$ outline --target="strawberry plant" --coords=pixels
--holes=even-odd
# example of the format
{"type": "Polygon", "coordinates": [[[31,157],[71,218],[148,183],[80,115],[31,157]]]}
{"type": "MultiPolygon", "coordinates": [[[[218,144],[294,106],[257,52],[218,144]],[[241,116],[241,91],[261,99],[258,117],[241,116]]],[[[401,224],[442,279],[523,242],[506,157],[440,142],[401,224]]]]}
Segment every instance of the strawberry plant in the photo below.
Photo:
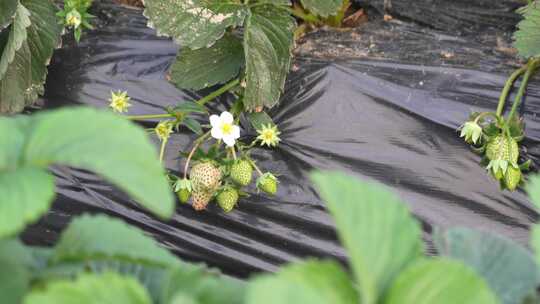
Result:
{"type": "Polygon", "coordinates": [[[61,44],[61,34],[64,29],[63,24],[68,28],[73,29],[77,40],[81,37],[82,27],[91,28],[87,20],[92,17],[86,12],[92,0],[65,0],[64,11],[60,11],[51,0],[2,0],[0,7],[0,113],[13,113],[20,112],[26,106],[32,104],[43,91],[47,72],[47,66],[52,56],[54,49],[61,44]],[[59,23],[57,15],[61,18],[59,23]]]}
{"type": "Polygon", "coordinates": [[[540,21],[540,1],[534,0],[518,11],[525,17],[518,25],[518,29],[514,34],[514,45],[518,52],[519,56],[526,60],[526,64],[514,72],[507,80],[500,96],[496,112],[473,113],[468,121],[460,127],[460,136],[464,138],[466,142],[472,145],[474,150],[483,156],[482,162],[493,177],[498,180],[502,189],[515,190],[524,179],[523,172],[529,170],[530,160],[519,164],[520,158],[519,142],[524,138],[524,124],[523,119],[519,117],[518,110],[525,96],[526,89],[529,81],[540,65],[540,39],[538,39],[538,25],[540,21]],[[505,104],[514,84],[521,76],[521,82],[509,113],[504,117],[505,104]]]}

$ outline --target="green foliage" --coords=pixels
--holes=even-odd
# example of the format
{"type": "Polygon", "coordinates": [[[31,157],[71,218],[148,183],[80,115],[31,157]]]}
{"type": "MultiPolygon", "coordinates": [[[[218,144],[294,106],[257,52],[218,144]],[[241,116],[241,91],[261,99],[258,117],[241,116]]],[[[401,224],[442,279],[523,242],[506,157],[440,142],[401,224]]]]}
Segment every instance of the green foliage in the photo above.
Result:
{"type": "Polygon", "coordinates": [[[59,45],[62,28],[56,21],[56,8],[50,0],[21,0],[18,4],[14,17],[8,28],[0,33],[0,48],[2,52],[0,62],[0,113],[12,113],[21,111],[27,105],[33,102],[42,91],[47,71],[46,67],[52,55],[54,48],[59,45]]]}
{"type": "Polygon", "coordinates": [[[421,260],[415,263],[397,276],[393,285],[388,292],[385,299],[382,303],[387,304],[453,304],[457,303],[464,304],[493,304],[498,303],[498,301],[485,282],[473,271],[462,263],[442,258],[427,260],[421,260]]]}
{"type": "Polygon", "coordinates": [[[519,12],[524,18],[517,26],[518,30],[514,34],[514,46],[518,51],[519,55],[524,58],[536,57],[540,55],[540,33],[539,29],[540,19],[540,3],[538,0],[534,0],[528,5],[519,10],[519,12]]]}
{"type": "Polygon", "coordinates": [[[489,233],[462,228],[455,228],[442,233],[438,233],[434,236],[437,247],[440,254],[462,261],[484,277],[491,288],[498,296],[503,304],[521,304],[525,298],[534,291],[539,284],[539,273],[535,261],[532,256],[526,249],[511,241],[489,233]]]}
{"type": "Polygon", "coordinates": [[[58,282],[51,282],[45,290],[34,290],[24,299],[24,304],[70,304],[74,303],[87,304],[100,304],[104,303],[127,304],[151,304],[150,298],[146,290],[136,281],[130,278],[120,276],[114,273],[104,273],[102,274],[84,274],[78,277],[76,281],[66,282],[62,281],[58,282]]]}
{"type": "Polygon", "coordinates": [[[240,39],[232,35],[225,35],[222,39],[218,40],[212,47],[198,50],[194,50],[186,49],[180,52],[176,61],[171,68],[171,78],[173,83],[179,87],[198,90],[218,84],[223,84],[238,75],[240,69],[244,63],[244,56],[242,43],[240,39]]]}
{"type": "Polygon", "coordinates": [[[319,16],[326,17],[337,14],[343,3],[343,0],[301,0],[302,5],[308,10],[314,14],[319,16]]]}
{"type": "Polygon", "coordinates": [[[349,254],[353,270],[359,285],[359,289],[363,302],[370,303],[382,295],[391,283],[395,276],[416,259],[422,256],[421,230],[419,225],[411,216],[404,204],[395,196],[377,185],[361,183],[342,174],[336,173],[319,174],[314,175],[313,179],[336,222],[339,236],[349,254]]]}
{"type": "Polygon", "coordinates": [[[333,262],[308,261],[291,265],[282,269],[275,276],[267,276],[256,279],[252,282],[246,298],[246,304],[298,303],[325,304],[325,303],[346,304],[352,304],[357,303],[357,293],[350,280],[347,273],[337,264],[333,262]]]}
{"type": "Polygon", "coordinates": [[[17,10],[19,1],[17,0],[4,0],[0,2],[0,32],[7,26],[11,23],[11,20],[14,16],[17,10]]]}
{"type": "Polygon", "coordinates": [[[163,170],[157,161],[156,152],[143,131],[129,122],[113,114],[101,112],[92,109],[74,108],[50,112],[43,112],[30,117],[22,116],[11,118],[0,118],[0,142],[3,147],[0,151],[0,191],[5,198],[0,205],[0,238],[15,234],[23,229],[25,225],[34,221],[46,212],[54,195],[52,177],[45,171],[50,164],[61,164],[94,171],[109,180],[134,197],[145,207],[163,217],[172,215],[174,204],[163,170]],[[83,126],[80,122],[92,122],[83,126]]]}

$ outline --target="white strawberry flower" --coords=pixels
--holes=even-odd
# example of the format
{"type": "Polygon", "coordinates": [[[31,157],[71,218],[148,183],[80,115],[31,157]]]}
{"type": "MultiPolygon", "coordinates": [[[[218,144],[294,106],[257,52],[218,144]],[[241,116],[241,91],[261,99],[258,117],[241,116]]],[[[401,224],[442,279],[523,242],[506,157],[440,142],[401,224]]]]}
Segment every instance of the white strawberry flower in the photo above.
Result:
{"type": "Polygon", "coordinates": [[[238,125],[234,125],[234,119],[232,114],[226,111],[223,111],[220,116],[216,115],[210,116],[210,123],[212,127],[211,132],[211,136],[216,139],[221,140],[229,147],[233,147],[236,141],[240,136],[240,128],[238,125]]]}

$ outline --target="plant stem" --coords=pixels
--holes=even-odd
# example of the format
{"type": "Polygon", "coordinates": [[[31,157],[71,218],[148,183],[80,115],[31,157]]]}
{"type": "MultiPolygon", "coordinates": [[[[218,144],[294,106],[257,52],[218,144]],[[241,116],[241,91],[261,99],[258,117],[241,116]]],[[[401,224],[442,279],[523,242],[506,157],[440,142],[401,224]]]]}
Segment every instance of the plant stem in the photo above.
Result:
{"type": "Polygon", "coordinates": [[[237,157],[236,152],[234,147],[233,145],[230,149],[232,153],[234,161],[235,160],[237,160],[237,157]]]}
{"type": "Polygon", "coordinates": [[[240,79],[236,79],[226,84],[217,90],[206,96],[196,102],[197,103],[201,105],[205,105],[208,102],[221,95],[225,93],[236,86],[240,83],[240,79]]]}
{"type": "Polygon", "coordinates": [[[195,144],[189,154],[184,167],[184,173],[183,178],[185,179],[187,178],[187,174],[190,162],[195,152],[202,142],[210,135],[210,131],[204,134],[196,140],[195,139],[195,144]]]}
{"type": "Polygon", "coordinates": [[[173,115],[168,113],[166,114],[160,114],[142,115],[135,115],[125,116],[127,119],[132,120],[144,120],[153,119],[170,118],[175,116],[173,115]]]}
{"type": "Polygon", "coordinates": [[[249,163],[250,163],[259,175],[260,176],[264,175],[264,174],[258,167],[253,160],[252,160],[248,158],[249,163]]]}
{"type": "MultiPolygon", "coordinates": [[[[195,102],[201,105],[204,105],[215,98],[225,93],[240,83],[239,79],[235,79],[217,90],[195,102]]],[[[164,114],[160,114],[140,115],[124,116],[130,120],[146,120],[151,119],[172,118],[176,118],[180,117],[176,114],[166,113],[164,114]]]]}
{"type": "Polygon", "coordinates": [[[520,87],[516,96],[509,115],[507,120],[508,124],[514,117],[518,108],[522,101],[528,84],[529,80],[531,76],[537,68],[540,61],[537,59],[531,59],[527,64],[526,66],[527,68],[524,76],[523,77],[520,87]]]}
{"type": "Polygon", "coordinates": [[[159,159],[160,163],[163,164],[163,159],[165,150],[168,140],[169,139],[164,139],[161,144],[159,159]]]}
{"type": "Polygon", "coordinates": [[[527,65],[525,65],[511,74],[511,75],[507,80],[499,98],[498,106],[496,111],[496,115],[500,117],[502,116],[502,114],[507,97],[514,83],[519,76],[527,70],[527,65]]]}

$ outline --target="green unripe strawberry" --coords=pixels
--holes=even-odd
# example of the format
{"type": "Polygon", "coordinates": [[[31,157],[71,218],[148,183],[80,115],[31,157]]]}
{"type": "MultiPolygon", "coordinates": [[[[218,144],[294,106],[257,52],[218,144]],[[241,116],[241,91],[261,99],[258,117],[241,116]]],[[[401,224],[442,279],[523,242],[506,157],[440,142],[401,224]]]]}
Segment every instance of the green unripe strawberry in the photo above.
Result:
{"type": "Polygon", "coordinates": [[[250,161],[244,160],[238,160],[231,166],[230,175],[231,179],[237,184],[241,186],[246,186],[250,184],[252,180],[253,170],[253,168],[249,162],[250,161]]]}
{"type": "Polygon", "coordinates": [[[190,180],[186,179],[181,179],[183,180],[178,180],[175,185],[175,191],[181,203],[187,203],[191,196],[192,189],[190,180]]]}
{"type": "Polygon", "coordinates": [[[507,136],[501,135],[497,135],[489,141],[486,147],[486,155],[489,160],[494,160],[498,159],[501,160],[505,160],[511,163],[517,163],[519,155],[519,148],[517,142],[512,138],[507,136]]]}
{"type": "Polygon", "coordinates": [[[192,206],[195,210],[200,211],[204,210],[213,197],[214,192],[206,191],[193,191],[192,196],[193,201],[192,206]]]}
{"type": "Polygon", "coordinates": [[[187,189],[182,189],[176,192],[179,199],[181,203],[187,203],[191,196],[191,191],[190,191],[187,189]]]}
{"type": "Polygon", "coordinates": [[[202,192],[213,191],[218,188],[222,177],[221,170],[212,163],[210,162],[202,162],[192,167],[190,173],[190,178],[193,190],[198,192],[202,192]]]}
{"type": "Polygon", "coordinates": [[[522,174],[520,169],[513,166],[509,166],[506,173],[504,177],[504,182],[508,190],[513,191],[517,188],[521,180],[522,176],[522,174]]]}
{"type": "Polygon", "coordinates": [[[232,211],[238,202],[239,196],[237,189],[231,187],[227,187],[224,189],[217,195],[216,200],[218,204],[225,212],[229,212],[232,211]]]}
{"type": "Polygon", "coordinates": [[[257,188],[262,191],[268,194],[273,195],[277,192],[278,183],[279,183],[277,179],[274,175],[269,172],[268,172],[259,177],[259,178],[257,182],[257,188]]]}

